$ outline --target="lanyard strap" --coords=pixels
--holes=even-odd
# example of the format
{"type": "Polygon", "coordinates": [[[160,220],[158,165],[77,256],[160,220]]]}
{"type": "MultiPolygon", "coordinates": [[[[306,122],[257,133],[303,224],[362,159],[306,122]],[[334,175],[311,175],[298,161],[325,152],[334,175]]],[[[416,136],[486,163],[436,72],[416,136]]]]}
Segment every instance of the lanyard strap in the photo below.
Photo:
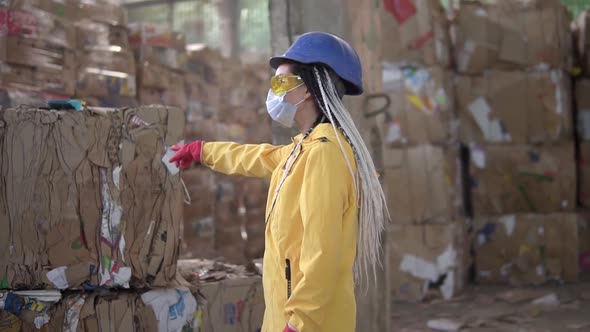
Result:
{"type": "Polygon", "coordinates": [[[308,137],[318,124],[324,121],[325,118],[322,114],[316,121],[308,131],[304,134],[302,138],[295,146],[291,151],[284,165],[283,172],[281,179],[275,190],[274,196],[272,202],[271,207],[264,223],[267,224],[274,209],[280,190],[301,152],[302,147],[301,146],[303,141],[308,137]]]}

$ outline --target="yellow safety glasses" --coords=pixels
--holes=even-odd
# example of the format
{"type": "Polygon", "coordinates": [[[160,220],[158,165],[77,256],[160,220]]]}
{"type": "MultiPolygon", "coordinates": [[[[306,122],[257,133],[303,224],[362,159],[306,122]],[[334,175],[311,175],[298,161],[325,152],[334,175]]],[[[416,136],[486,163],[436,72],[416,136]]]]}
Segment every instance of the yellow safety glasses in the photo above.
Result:
{"type": "Polygon", "coordinates": [[[300,76],[295,75],[279,74],[271,78],[271,89],[275,95],[282,95],[299,86],[303,84],[303,82],[300,76]]]}

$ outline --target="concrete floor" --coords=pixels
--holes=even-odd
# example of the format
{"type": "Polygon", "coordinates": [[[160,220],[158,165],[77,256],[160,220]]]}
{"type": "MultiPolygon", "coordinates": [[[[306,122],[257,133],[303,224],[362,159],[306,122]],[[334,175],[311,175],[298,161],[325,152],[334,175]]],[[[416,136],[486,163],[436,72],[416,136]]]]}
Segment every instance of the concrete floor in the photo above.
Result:
{"type": "Polygon", "coordinates": [[[564,285],[556,285],[537,288],[523,288],[488,286],[471,286],[455,299],[449,302],[435,301],[430,303],[408,304],[395,303],[393,307],[392,322],[392,332],[460,331],[488,332],[495,331],[518,332],[545,332],[590,331],[590,279],[585,278],[580,284],[564,285]]]}

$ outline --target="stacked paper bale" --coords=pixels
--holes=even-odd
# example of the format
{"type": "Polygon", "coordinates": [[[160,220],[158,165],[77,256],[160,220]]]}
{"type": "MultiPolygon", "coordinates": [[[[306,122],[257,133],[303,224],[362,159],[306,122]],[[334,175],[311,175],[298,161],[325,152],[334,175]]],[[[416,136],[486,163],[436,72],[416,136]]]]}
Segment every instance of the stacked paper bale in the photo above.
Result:
{"type": "MultiPolygon", "coordinates": [[[[270,120],[264,111],[264,96],[267,90],[267,73],[261,66],[251,65],[243,65],[224,59],[218,51],[205,48],[201,50],[189,52],[181,65],[185,73],[187,92],[188,111],[186,133],[187,140],[201,139],[207,141],[230,141],[242,143],[267,143],[271,141],[270,120]]],[[[183,178],[191,196],[195,198],[190,206],[185,206],[185,256],[206,258],[219,257],[234,263],[245,263],[248,259],[262,256],[264,245],[264,213],[268,184],[267,180],[242,178],[217,174],[205,169],[197,167],[183,172],[183,178]]]]}
{"type": "Polygon", "coordinates": [[[186,43],[182,34],[171,31],[167,26],[144,22],[128,24],[131,31],[129,40],[134,50],[138,73],[138,99],[140,104],[165,104],[187,109],[187,103],[184,74],[181,70],[181,62],[186,52],[186,43]]]}
{"type": "Polygon", "coordinates": [[[2,293],[4,302],[0,314],[0,322],[4,328],[13,331],[139,331],[146,332],[169,331],[179,331],[184,328],[190,330],[200,322],[196,315],[203,304],[199,305],[194,295],[199,293],[193,290],[191,285],[185,282],[186,285],[167,289],[139,290],[126,291],[104,290],[90,292],[86,291],[70,291],[62,295],[59,291],[11,291],[2,293]]]}
{"type": "Polygon", "coordinates": [[[261,277],[257,269],[209,260],[179,260],[177,275],[184,280],[174,288],[130,291],[105,290],[90,292],[86,291],[61,293],[54,290],[30,291],[10,291],[1,293],[3,302],[0,302],[0,322],[4,328],[13,331],[140,331],[146,332],[167,331],[196,331],[211,332],[220,330],[227,331],[258,331],[261,327],[265,309],[261,277]]]}
{"type": "Polygon", "coordinates": [[[503,1],[486,3],[462,1],[453,25],[454,48],[457,73],[455,80],[460,139],[469,148],[469,204],[474,220],[474,243],[476,278],[481,283],[509,282],[513,284],[540,284],[552,278],[575,282],[578,274],[577,253],[578,242],[575,188],[576,176],[570,100],[571,86],[568,72],[571,68],[573,55],[569,28],[570,18],[566,8],[557,0],[503,1]]]}
{"type": "Polygon", "coordinates": [[[383,35],[384,90],[391,101],[391,106],[378,116],[382,146],[383,182],[393,223],[386,233],[386,255],[389,286],[394,300],[419,301],[431,296],[439,296],[448,299],[461,290],[466,279],[466,265],[464,261],[467,256],[465,229],[462,214],[461,166],[459,162],[459,150],[453,126],[454,118],[454,95],[450,65],[450,38],[448,32],[449,25],[443,9],[437,1],[413,0],[400,2],[385,1],[381,19],[383,35]]]}
{"type": "Polygon", "coordinates": [[[125,9],[116,1],[97,0],[95,1],[85,1],[78,4],[75,25],[77,34],[76,53],[77,65],[76,78],[76,96],[94,106],[111,107],[131,106],[136,104],[136,74],[135,61],[128,39],[127,18],[125,9]]]}
{"type": "Polygon", "coordinates": [[[576,123],[578,162],[578,202],[582,215],[587,217],[580,220],[580,267],[582,271],[586,272],[590,271],[590,171],[590,11],[583,11],[578,17],[576,21],[576,40],[578,60],[578,64],[581,69],[581,74],[575,79],[575,103],[576,113],[574,117],[576,123]]]}
{"type": "Polygon", "coordinates": [[[178,142],[183,135],[184,114],[180,109],[154,106],[119,110],[113,109],[98,109],[75,112],[63,112],[24,108],[2,110],[2,160],[4,161],[0,201],[0,283],[3,288],[24,289],[43,288],[76,289],[86,286],[120,286],[124,287],[167,286],[175,279],[176,262],[179,254],[180,231],[182,216],[183,192],[177,169],[167,167],[162,161],[167,147],[178,142]]]}
{"type": "Polygon", "coordinates": [[[0,52],[0,94],[2,98],[0,102],[0,108],[17,106],[21,99],[34,101],[50,98],[61,98],[74,95],[75,56],[74,58],[75,40],[75,31],[71,23],[75,15],[74,6],[67,2],[48,0],[9,0],[0,3],[0,52]]]}

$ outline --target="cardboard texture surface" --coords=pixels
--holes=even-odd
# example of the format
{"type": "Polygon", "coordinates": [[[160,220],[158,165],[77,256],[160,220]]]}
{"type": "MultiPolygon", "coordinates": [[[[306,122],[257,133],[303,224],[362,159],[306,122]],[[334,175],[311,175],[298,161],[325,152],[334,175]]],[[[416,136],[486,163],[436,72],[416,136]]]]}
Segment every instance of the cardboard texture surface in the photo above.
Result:
{"type": "Polygon", "coordinates": [[[550,71],[532,72],[527,73],[518,71],[491,71],[481,76],[456,76],[455,84],[460,123],[459,128],[461,140],[467,144],[472,143],[547,143],[572,138],[571,91],[569,75],[562,71],[554,70],[550,71]]]}
{"type": "Polygon", "coordinates": [[[201,332],[221,332],[244,331],[255,332],[261,329],[265,306],[264,302],[261,278],[257,276],[253,277],[228,279],[216,282],[206,283],[199,287],[199,291],[203,296],[205,300],[202,309],[202,325],[199,326],[201,332]]]}
{"type": "Polygon", "coordinates": [[[407,67],[401,68],[393,66],[384,66],[384,88],[392,103],[386,112],[378,116],[377,121],[383,143],[389,146],[397,146],[423,144],[441,144],[450,143],[456,136],[452,128],[452,124],[454,117],[454,95],[452,77],[450,72],[443,70],[439,67],[407,67]]]}
{"type": "Polygon", "coordinates": [[[576,118],[577,134],[579,139],[583,141],[590,141],[590,79],[581,78],[581,79],[576,80],[575,84],[576,112],[576,118]]]}
{"type": "Polygon", "coordinates": [[[578,190],[579,196],[578,196],[580,205],[585,208],[590,208],[590,142],[583,142],[579,144],[578,175],[578,190]]]}
{"type": "Polygon", "coordinates": [[[77,97],[108,97],[115,98],[119,96],[136,97],[136,73],[135,62],[132,54],[127,52],[114,52],[107,49],[100,50],[96,49],[89,51],[81,51],[77,53],[77,69],[76,92],[77,97]]]}
{"type": "Polygon", "coordinates": [[[5,7],[15,9],[26,9],[33,8],[41,10],[58,17],[62,18],[66,20],[76,20],[76,15],[77,1],[46,0],[10,0],[2,3],[2,7],[5,7]]]}
{"type": "Polygon", "coordinates": [[[529,145],[497,146],[490,145],[486,146],[472,145],[470,149],[470,196],[472,201],[473,211],[476,216],[491,216],[522,212],[545,213],[564,211],[571,211],[575,210],[576,184],[576,172],[573,143],[564,142],[559,144],[540,147],[529,145]]]}
{"type": "Polygon", "coordinates": [[[475,1],[461,1],[459,10],[453,25],[453,34],[456,69],[462,73],[476,74],[491,69],[513,69],[533,67],[542,65],[565,70],[571,69],[573,62],[573,48],[570,27],[571,18],[567,9],[557,0],[538,0],[532,1],[502,0],[486,4],[475,1]]]}
{"type": "Polygon", "coordinates": [[[261,276],[257,275],[251,268],[209,260],[197,259],[193,260],[179,260],[178,265],[178,273],[198,289],[197,298],[199,305],[195,316],[199,318],[198,323],[192,326],[201,332],[221,332],[242,331],[255,332],[260,331],[265,307],[264,302],[261,276]]]}
{"type": "Polygon", "coordinates": [[[574,213],[550,213],[548,214],[526,214],[506,215],[495,217],[479,217],[474,220],[474,240],[475,262],[478,282],[486,283],[509,283],[515,285],[539,285],[551,279],[556,279],[573,282],[578,280],[578,216],[574,213]]]}
{"type": "Polygon", "coordinates": [[[200,168],[196,168],[185,171],[181,175],[183,180],[192,199],[191,205],[184,205],[184,212],[183,227],[184,225],[183,237],[184,241],[183,256],[191,258],[193,257],[212,258],[215,256],[215,219],[216,197],[216,188],[215,175],[211,170],[200,168]]]}
{"type": "Polygon", "coordinates": [[[385,0],[381,4],[381,40],[383,61],[387,63],[421,65],[438,65],[445,67],[450,67],[450,46],[449,25],[444,10],[439,2],[427,0],[405,0],[401,1],[385,0]]]}
{"type": "Polygon", "coordinates": [[[126,26],[128,23],[127,11],[121,5],[118,1],[100,0],[91,0],[80,2],[76,8],[78,17],[83,17],[96,22],[101,22],[112,25],[126,26]]]}
{"type": "Polygon", "coordinates": [[[36,92],[53,92],[57,94],[69,95],[73,95],[75,88],[74,74],[73,70],[63,70],[28,66],[24,65],[17,65],[5,63],[0,63],[0,70],[2,74],[0,77],[0,85],[10,88],[18,89],[22,89],[25,94],[27,89],[36,92]]]}
{"type": "Polygon", "coordinates": [[[56,16],[40,8],[50,7],[55,4],[47,0],[41,1],[34,1],[24,0],[20,1],[9,2],[7,7],[0,7],[0,16],[4,18],[0,24],[0,30],[5,32],[0,35],[0,65],[1,69],[0,82],[3,86],[32,89],[69,95],[74,94],[74,83],[75,73],[73,48],[75,47],[75,32],[71,23],[62,17],[56,16]]]}
{"type": "MultiPolygon", "coordinates": [[[[196,298],[187,287],[179,287],[167,289],[159,289],[148,291],[100,291],[87,293],[83,292],[69,292],[57,303],[42,302],[41,298],[36,297],[37,291],[33,291],[31,296],[18,296],[19,300],[24,302],[25,306],[10,306],[9,311],[0,311],[0,327],[21,326],[17,331],[137,331],[149,332],[164,331],[180,331],[184,328],[191,330],[195,324],[194,320],[198,311],[196,298]]],[[[14,293],[8,293],[8,297],[16,295],[14,293]]]]}
{"type": "Polygon", "coordinates": [[[392,221],[397,224],[420,223],[445,223],[451,220],[455,220],[461,214],[462,204],[460,166],[457,148],[453,147],[440,147],[429,145],[422,145],[414,147],[391,149],[385,148],[383,152],[384,168],[384,189],[388,202],[388,207],[392,214],[392,221]]]}
{"type": "Polygon", "coordinates": [[[174,279],[179,246],[183,196],[179,176],[170,174],[162,160],[166,147],[179,142],[183,134],[184,114],[180,109],[155,106],[132,109],[71,112],[58,112],[24,108],[3,110],[0,114],[6,124],[2,157],[2,180],[6,184],[2,189],[8,217],[0,220],[1,246],[0,274],[5,288],[77,288],[84,284],[111,286],[166,286],[174,279]]]}
{"type": "Polygon", "coordinates": [[[579,253],[579,266],[581,272],[590,272],[590,213],[586,210],[578,213],[578,231],[579,253]]]}
{"type": "Polygon", "coordinates": [[[394,301],[406,301],[413,302],[420,301],[428,297],[438,297],[446,299],[451,299],[462,290],[466,283],[467,277],[467,270],[468,242],[463,221],[450,221],[445,224],[403,225],[391,225],[387,232],[386,254],[387,277],[394,301]]]}
{"type": "MultiPolygon", "coordinates": [[[[0,27],[5,31],[0,39],[3,43],[7,37],[18,38],[21,43],[27,42],[31,43],[43,41],[49,44],[45,47],[59,47],[71,49],[75,48],[76,44],[74,28],[70,21],[61,17],[52,14],[37,7],[24,4],[22,6],[4,7],[0,7],[0,12],[5,19],[0,23],[0,27]]],[[[5,52],[10,52],[11,50],[2,49],[5,52]]]]}
{"type": "Polygon", "coordinates": [[[590,69],[590,12],[586,10],[581,12],[578,16],[575,21],[575,31],[576,51],[578,63],[587,77],[590,69]]]}
{"type": "Polygon", "coordinates": [[[129,34],[128,29],[124,26],[112,25],[102,22],[97,22],[82,18],[82,20],[75,22],[77,42],[77,48],[89,50],[96,49],[108,49],[112,46],[117,46],[125,50],[129,49],[129,34]]]}

